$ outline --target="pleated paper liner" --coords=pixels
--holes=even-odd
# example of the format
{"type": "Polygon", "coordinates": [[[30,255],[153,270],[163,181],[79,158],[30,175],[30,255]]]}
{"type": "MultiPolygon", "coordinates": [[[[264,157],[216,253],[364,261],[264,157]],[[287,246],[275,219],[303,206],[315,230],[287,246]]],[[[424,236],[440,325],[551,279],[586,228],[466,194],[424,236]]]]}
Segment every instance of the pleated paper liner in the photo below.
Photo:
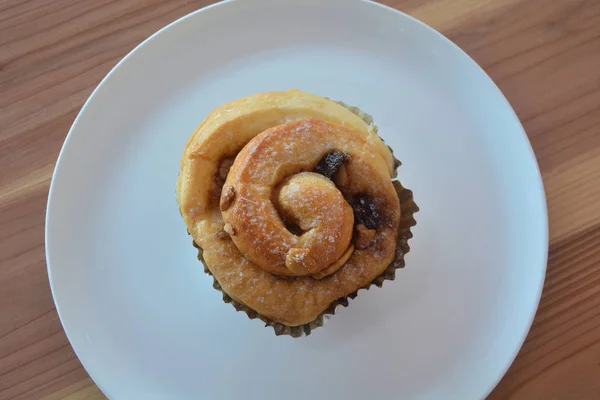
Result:
{"type": "Polygon", "coordinates": [[[338,306],[348,307],[349,299],[356,298],[360,289],[368,289],[373,285],[381,287],[386,280],[394,281],[396,270],[405,266],[404,256],[411,250],[407,242],[412,236],[411,228],[417,224],[414,215],[419,209],[414,201],[412,191],[403,187],[398,181],[393,181],[394,186],[399,196],[402,214],[399,227],[394,261],[378,276],[367,285],[350,294],[331,303],[329,307],[314,320],[303,325],[295,326],[288,326],[272,320],[262,315],[244,304],[234,300],[224,291],[207,266],[203,257],[203,251],[194,241],[193,245],[198,249],[198,258],[204,266],[204,271],[213,277],[213,287],[222,293],[224,302],[232,304],[236,310],[245,312],[250,319],[259,319],[263,321],[266,327],[272,326],[276,335],[287,335],[297,338],[304,335],[308,336],[313,330],[323,325],[330,315],[334,315],[338,306]]]}

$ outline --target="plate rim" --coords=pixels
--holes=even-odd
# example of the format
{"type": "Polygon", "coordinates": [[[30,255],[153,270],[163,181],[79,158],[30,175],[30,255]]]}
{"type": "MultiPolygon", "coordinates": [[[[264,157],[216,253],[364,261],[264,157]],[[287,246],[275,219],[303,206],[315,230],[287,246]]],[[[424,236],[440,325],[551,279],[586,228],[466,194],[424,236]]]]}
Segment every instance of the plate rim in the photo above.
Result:
{"type": "MultiPolygon", "coordinates": [[[[531,143],[523,126],[515,111],[504,94],[495,82],[479,64],[463,49],[443,34],[427,24],[412,16],[390,6],[371,0],[352,0],[358,3],[362,3],[381,8],[389,12],[395,13],[399,18],[405,18],[437,36],[441,40],[455,49],[483,74],[488,82],[492,84],[492,89],[497,91],[521,133],[521,137],[525,142],[528,155],[533,163],[537,186],[535,191],[540,195],[539,204],[541,214],[540,239],[544,243],[543,247],[542,264],[540,270],[540,279],[536,288],[535,299],[527,322],[519,336],[518,346],[512,352],[496,378],[483,394],[482,399],[487,398],[506,374],[518,355],[529,333],[538,310],[543,290],[547,269],[549,245],[549,222],[547,200],[541,171],[531,143]]],[[[52,175],[47,198],[44,231],[45,258],[49,284],[56,311],[66,336],[73,350],[86,372],[93,381],[108,398],[112,398],[103,383],[95,379],[76,349],[71,340],[71,335],[61,311],[57,297],[52,272],[49,242],[52,209],[53,205],[53,195],[56,191],[56,178],[65,167],[61,167],[61,161],[68,150],[69,144],[86,109],[90,107],[91,101],[116,71],[136,53],[140,51],[151,42],[177,25],[188,19],[213,8],[225,6],[229,4],[241,4],[244,0],[222,0],[215,3],[202,7],[176,19],[156,31],[138,44],[113,66],[110,70],[100,81],[83,104],[67,133],[56,161],[52,175]]],[[[319,4],[318,0],[303,1],[298,0],[293,0],[290,4],[299,2],[305,4],[312,2],[319,4]]],[[[265,4],[274,0],[258,0],[265,4]]]]}

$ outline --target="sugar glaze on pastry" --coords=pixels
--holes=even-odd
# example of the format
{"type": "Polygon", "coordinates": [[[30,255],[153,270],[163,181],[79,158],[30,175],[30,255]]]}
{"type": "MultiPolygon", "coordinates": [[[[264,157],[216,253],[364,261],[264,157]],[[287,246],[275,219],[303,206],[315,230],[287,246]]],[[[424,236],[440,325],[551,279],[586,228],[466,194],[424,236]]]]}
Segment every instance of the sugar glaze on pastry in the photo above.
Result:
{"type": "Polygon", "coordinates": [[[298,326],[312,321],[335,301],[367,285],[387,268],[394,258],[400,213],[400,204],[391,179],[395,170],[394,159],[389,149],[365,121],[342,105],[319,96],[295,90],[282,92],[259,93],[226,104],[212,111],[191,136],[184,150],[177,186],[177,200],[189,233],[202,249],[206,265],[227,294],[266,317],[289,326],[298,326]],[[333,176],[316,172],[324,157],[342,155],[343,162],[333,176]],[[377,220],[363,218],[363,210],[372,210],[377,220]]]}

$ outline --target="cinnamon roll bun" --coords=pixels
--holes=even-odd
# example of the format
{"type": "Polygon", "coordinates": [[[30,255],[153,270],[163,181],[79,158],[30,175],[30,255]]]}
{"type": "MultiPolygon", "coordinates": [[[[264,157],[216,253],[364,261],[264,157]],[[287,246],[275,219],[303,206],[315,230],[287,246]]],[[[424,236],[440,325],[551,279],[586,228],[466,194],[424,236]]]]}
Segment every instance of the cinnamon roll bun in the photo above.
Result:
{"type": "Polygon", "coordinates": [[[413,215],[417,208],[412,199],[412,193],[393,180],[399,163],[379,136],[371,118],[359,110],[319,96],[295,90],[282,92],[258,93],[226,104],[212,111],[193,133],[184,149],[177,184],[177,201],[188,231],[199,249],[206,270],[214,276],[216,288],[224,292],[224,298],[253,317],[260,317],[277,332],[300,336],[323,324],[323,315],[333,312],[338,304],[347,305],[347,298],[355,295],[358,290],[394,277],[395,269],[403,266],[411,226],[415,224],[413,215]]]}

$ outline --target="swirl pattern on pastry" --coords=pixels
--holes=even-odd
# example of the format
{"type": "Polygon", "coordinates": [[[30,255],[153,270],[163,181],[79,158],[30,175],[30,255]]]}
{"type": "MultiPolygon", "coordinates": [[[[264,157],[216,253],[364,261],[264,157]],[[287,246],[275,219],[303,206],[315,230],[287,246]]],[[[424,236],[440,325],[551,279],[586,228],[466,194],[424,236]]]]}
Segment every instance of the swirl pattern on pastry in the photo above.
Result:
{"type": "Polygon", "coordinates": [[[177,198],[184,221],[195,242],[204,249],[204,260],[224,291],[231,297],[273,320],[292,327],[312,321],[334,301],[367,285],[393,261],[400,213],[399,199],[390,179],[394,172],[394,162],[390,151],[368,124],[347,109],[328,99],[294,90],[284,92],[260,93],[227,104],[214,110],[196,130],[186,145],[177,186],[177,198]],[[374,201],[372,205],[381,215],[381,223],[370,230],[356,220],[350,204],[366,196],[374,201]],[[333,150],[348,155],[335,181],[313,172],[322,158],[333,150]],[[230,165],[232,157],[236,157],[228,173],[223,165],[230,165]]]}

